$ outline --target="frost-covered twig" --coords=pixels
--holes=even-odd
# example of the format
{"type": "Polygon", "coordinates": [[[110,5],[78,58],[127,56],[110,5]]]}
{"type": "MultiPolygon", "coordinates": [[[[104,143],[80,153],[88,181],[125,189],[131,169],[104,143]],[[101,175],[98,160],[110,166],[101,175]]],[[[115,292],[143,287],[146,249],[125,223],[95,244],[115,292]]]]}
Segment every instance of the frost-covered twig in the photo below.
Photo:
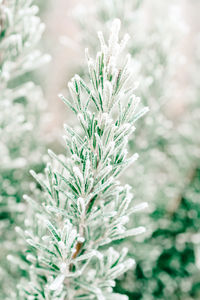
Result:
{"type": "MultiPolygon", "coordinates": [[[[124,54],[124,41],[127,40],[127,36],[120,42],[118,38],[120,26],[120,22],[117,18],[113,23],[108,43],[105,42],[102,33],[98,32],[101,48],[94,61],[86,51],[90,82],[87,82],[77,75],[69,82],[70,99],[60,96],[67,105],[75,114],[81,127],[73,128],[65,124],[65,134],[66,149],[68,153],[67,157],[55,155],[51,150],[48,152],[53,162],[46,167],[46,180],[33,172],[31,172],[42,187],[44,191],[37,194],[37,198],[42,200],[42,205],[35,203],[36,210],[40,213],[35,214],[37,222],[32,223],[25,234],[31,247],[27,259],[31,262],[29,287],[25,289],[22,283],[21,292],[25,300],[34,295],[39,299],[109,299],[114,298],[124,299],[120,296],[112,293],[112,288],[115,284],[114,280],[134,265],[134,259],[124,259],[128,249],[124,249],[119,253],[111,247],[107,247],[112,241],[140,234],[145,231],[143,227],[127,229],[129,206],[132,196],[129,185],[120,185],[119,176],[139,157],[136,153],[129,157],[127,147],[129,141],[135,128],[134,124],[136,119],[146,113],[148,109],[144,107],[141,112],[136,110],[139,99],[134,95],[130,62],[130,56],[124,54]]],[[[35,202],[28,197],[24,197],[30,202],[35,202]]]]}

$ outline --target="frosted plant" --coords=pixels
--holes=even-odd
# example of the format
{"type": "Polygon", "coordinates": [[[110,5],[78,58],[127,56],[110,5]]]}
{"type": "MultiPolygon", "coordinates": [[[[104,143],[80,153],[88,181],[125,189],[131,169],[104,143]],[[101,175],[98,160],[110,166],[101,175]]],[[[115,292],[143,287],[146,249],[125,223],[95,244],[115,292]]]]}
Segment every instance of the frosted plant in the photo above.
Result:
{"type": "MultiPolygon", "coordinates": [[[[32,4],[33,1],[21,0],[15,1],[7,0],[5,1],[1,0],[0,3],[0,249],[0,283],[1,281],[0,296],[1,299],[6,299],[4,292],[9,294],[11,298],[11,288],[16,285],[15,281],[17,277],[17,268],[15,264],[9,264],[6,257],[11,258],[11,254],[16,254],[22,245],[15,233],[14,226],[23,222],[23,214],[25,207],[21,200],[23,195],[29,187],[29,181],[28,170],[33,166],[39,170],[41,170],[42,163],[40,158],[43,151],[43,145],[38,133],[39,129],[40,110],[44,107],[41,90],[27,79],[27,72],[31,71],[49,58],[45,55],[42,55],[39,50],[36,50],[36,46],[44,29],[44,25],[36,15],[37,11],[37,7],[32,4]]],[[[12,260],[17,262],[17,258],[12,260]]]]}
{"type": "Polygon", "coordinates": [[[128,34],[119,43],[118,36],[121,22],[117,18],[112,24],[111,31],[108,43],[105,42],[102,33],[98,33],[101,46],[95,60],[90,57],[86,49],[86,53],[90,81],[88,83],[77,75],[68,83],[69,91],[71,96],[69,100],[61,95],[61,98],[76,116],[80,126],[72,127],[65,125],[65,134],[64,139],[66,144],[67,156],[59,156],[50,151],[48,152],[53,161],[47,165],[45,178],[31,171],[43,190],[36,191],[36,201],[28,196],[24,198],[34,206],[33,221],[27,220],[27,228],[25,235],[30,246],[26,259],[30,262],[30,281],[28,285],[22,281],[20,288],[20,299],[87,299],[127,299],[126,296],[116,294],[111,291],[115,284],[115,279],[132,267],[134,263],[133,259],[126,259],[127,249],[123,248],[118,252],[108,245],[113,241],[140,234],[145,231],[143,227],[129,228],[127,224],[131,214],[145,207],[146,203],[130,207],[132,195],[129,185],[121,185],[118,177],[138,158],[137,154],[128,157],[128,142],[132,135],[135,121],[147,111],[146,107],[136,111],[139,100],[134,94],[130,64],[130,56],[124,54],[124,48],[128,39],[128,34]]]}
{"type": "MultiPolygon", "coordinates": [[[[126,172],[127,180],[135,189],[136,199],[148,200],[152,212],[148,221],[144,217],[143,224],[149,223],[147,237],[143,242],[143,236],[137,238],[140,243],[129,243],[130,252],[135,255],[137,264],[134,272],[130,271],[115,291],[122,290],[135,299],[177,299],[176,295],[182,299],[189,299],[189,297],[200,297],[196,293],[198,282],[195,278],[199,274],[196,250],[193,235],[198,232],[196,225],[199,213],[194,213],[194,208],[199,209],[194,191],[198,182],[195,178],[195,187],[190,187],[194,180],[191,176],[199,167],[199,150],[200,140],[196,133],[200,124],[198,96],[190,93],[198,88],[193,83],[188,90],[184,88],[186,96],[190,101],[185,110],[175,121],[166,111],[166,104],[172,102],[172,109],[177,104],[176,91],[176,73],[184,59],[183,55],[177,47],[189,29],[182,18],[178,1],[169,2],[155,1],[119,1],[112,0],[98,2],[94,1],[91,9],[81,7],[75,12],[82,29],[79,38],[84,44],[87,39],[95,50],[96,46],[91,33],[95,29],[101,27],[106,33],[113,17],[120,17],[124,23],[124,29],[130,33],[132,38],[129,44],[129,50],[133,57],[133,66],[137,79],[140,83],[140,88],[136,92],[141,98],[144,103],[152,108],[147,117],[138,121],[136,134],[134,139],[130,141],[131,151],[140,153],[141,159],[136,162],[133,171],[126,172]],[[186,214],[193,216],[195,224],[184,227],[187,222],[186,214]],[[190,252],[191,260],[184,264],[182,262],[190,252]],[[151,15],[153,10],[158,13],[151,15]],[[165,19],[166,11],[169,17],[165,19]],[[188,237],[190,243],[185,243],[188,237]],[[177,266],[178,272],[173,266],[177,266]]],[[[187,64],[190,68],[186,71],[191,73],[191,64],[187,64]]],[[[198,78],[194,70],[195,81],[198,78]]],[[[133,217],[133,222],[137,221],[133,217]]]]}

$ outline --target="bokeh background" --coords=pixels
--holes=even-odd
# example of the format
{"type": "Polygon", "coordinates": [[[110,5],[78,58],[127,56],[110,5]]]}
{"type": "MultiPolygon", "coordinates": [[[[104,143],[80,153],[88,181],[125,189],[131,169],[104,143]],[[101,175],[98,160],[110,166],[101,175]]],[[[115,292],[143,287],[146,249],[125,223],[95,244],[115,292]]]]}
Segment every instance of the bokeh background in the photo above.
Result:
{"type": "MultiPolygon", "coordinates": [[[[48,107],[51,111],[59,110],[59,114],[54,113],[54,120],[58,126],[62,126],[63,122],[61,112],[63,112],[63,105],[58,99],[57,95],[67,86],[67,82],[84,62],[84,49],[91,46],[91,40],[96,41],[97,45],[97,36],[90,36],[90,39],[87,43],[87,38],[91,33],[95,34],[95,30],[103,30],[102,25],[106,27],[106,22],[102,24],[96,18],[96,23],[90,23],[91,19],[95,19],[99,5],[98,1],[91,0],[75,1],[69,1],[60,0],[58,4],[54,1],[47,0],[43,4],[37,3],[40,7],[40,16],[46,25],[46,29],[42,41],[42,48],[52,56],[51,62],[42,72],[45,97],[50,104],[48,107]],[[88,20],[85,18],[88,14],[88,20]],[[90,30],[87,33],[86,29],[90,30]]],[[[180,35],[176,33],[178,27],[171,28],[171,34],[177,34],[175,42],[179,52],[182,57],[182,63],[176,71],[174,75],[174,79],[180,87],[178,87],[172,100],[172,107],[170,113],[174,118],[181,113],[185,102],[190,101],[187,95],[191,85],[194,81],[193,64],[196,64],[196,59],[200,28],[199,13],[200,4],[198,0],[166,1],[160,3],[157,0],[153,1],[143,1],[142,10],[144,15],[142,20],[143,24],[150,24],[160,20],[161,17],[165,23],[170,19],[170,15],[166,13],[166,6],[178,11],[174,18],[180,19],[187,28],[185,35],[180,35]]],[[[137,33],[137,26],[134,31],[129,33],[134,38],[137,33]]],[[[108,17],[115,18],[115,12],[108,17]]],[[[109,9],[109,4],[103,8],[109,9]]],[[[126,24],[123,29],[126,31],[126,24]]],[[[130,0],[129,2],[135,2],[130,0]]]]}

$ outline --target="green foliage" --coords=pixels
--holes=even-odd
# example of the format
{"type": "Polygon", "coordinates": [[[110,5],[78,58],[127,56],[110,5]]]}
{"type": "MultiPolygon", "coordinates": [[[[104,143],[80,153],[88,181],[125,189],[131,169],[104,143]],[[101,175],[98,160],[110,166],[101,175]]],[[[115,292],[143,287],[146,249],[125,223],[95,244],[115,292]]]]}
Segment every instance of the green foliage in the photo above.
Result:
{"type": "Polygon", "coordinates": [[[43,143],[38,133],[39,127],[40,111],[44,108],[42,91],[32,83],[27,80],[27,72],[31,71],[46,61],[48,57],[41,54],[40,51],[35,49],[38,42],[44,29],[44,26],[36,15],[37,11],[37,7],[32,4],[33,1],[23,1],[25,0],[13,1],[9,0],[7,1],[0,1],[0,109],[1,113],[0,118],[0,232],[0,283],[1,281],[0,296],[1,299],[6,299],[7,295],[11,300],[12,294],[11,290],[16,288],[16,282],[17,276],[24,275],[24,270],[20,274],[17,264],[24,265],[21,250],[23,243],[20,238],[16,235],[14,228],[15,226],[23,223],[26,206],[21,200],[24,193],[29,190],[30,177],[28,171],[32,166],[39,171],[42,167],[41,155],[43,151],[43,143]],[[18,258],[11,255],[17,255],[19,254],[18,258]],[[11,262],[6,261],[8,257],[11,262]]]}

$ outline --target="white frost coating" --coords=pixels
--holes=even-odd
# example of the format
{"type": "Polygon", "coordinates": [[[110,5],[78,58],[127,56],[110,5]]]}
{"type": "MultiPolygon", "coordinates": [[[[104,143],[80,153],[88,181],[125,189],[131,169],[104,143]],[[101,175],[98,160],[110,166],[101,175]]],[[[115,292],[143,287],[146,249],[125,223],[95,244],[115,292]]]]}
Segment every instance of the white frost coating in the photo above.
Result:
{"type": "Polygon", "coordinates": [[[66,246],[63,241],[59,241],[58,244],[61,250],[65,250],[66,248],[66,246]]]}
{"type": "Polygon", "coordinates": [[[136,228],[126,231],[125,234],[126,238],[128,236],[133,236],[141,234],[145,232],[146,232],[146,228],[142,226],[137,228],[136,228]]]}
{"type": "Polygon", "coordinates": [[[120,53],[123,51],[127,44],[130,38],[130,35],[129,34],[125,34],[124,38],[123,39],[120,44],[120,53]]]}
{"type": "Polygon", "coordinates": [[[58,275],[54,281],[53,281],[49,287],[50,290],[55,290],[59,289],[61,285],[62,285],[65,278],[65,275],[63,274],[59,274],[61,275],[58,275]]]}
{"type": "Polygon", "coordinates": [[[140,211],[141,210],[148,208],[148,206],[149,206],[147,202],[142,202],[144,203],[139,204],[129,210],[131,211],[127,213],[129,214],[140,211]]]}
{"type": "Polygon", "coordinates": [[[128,223],[129,219],[130,218],[126,215],[124,216],[120,219],[121,224],[123,224],[123,225],[127,223],[128,223]]]}
{"type": "Polygon", "coordinates": [[[111,28],[111,32],[108,44],[109,46],[109,51],[111,55],[118,55],[119,47],[118,40],[118,36],[121,24],[121,21],[119,19],[115,19],[112,24],[111,28]]]}
{"type": "Polygon", "coordinates": [[[65,273],[67,269],[67,264],[63,262],[62,264],[61,262],[60,269],[61,273],[65,273]]]}
{"type": "Polygon", "coordinates": [[[77,199],[77,202],[78,208],[81,214],[83,214],[84,213],[86,208],[85,205],[85,200],[81,197],[77,199]]]}
{"type": "Polygon", "coordinates": [[[82,184],[83,184],[84,178],[83,180],[83,175],[78,167],[74,167],[73,170],[73,171],[75,175],[76,176],[80,179],[82,184]]]}
{"type": "Polygon", "coordinates": [[[81,243],[83,243],[85,240],[85,238],[83,237],[78,237],[77,241],[81,243]]]}
{"type": "Polygon", "coordinates": [[[94,250],[90,251],[89,253],[85,254],[84,254],[80,256],[75,259],[77,261],[87,260],[92,257],[94,256],[98,256],[96,255],[96,251],[94,250]]]}
{"type": "Polygon", "coordinates": [[[105,47],[105,41],[103,35],[101,31],[98,31],[97,35],[98,35],[100,41],[101,47],[105,47]]]}

